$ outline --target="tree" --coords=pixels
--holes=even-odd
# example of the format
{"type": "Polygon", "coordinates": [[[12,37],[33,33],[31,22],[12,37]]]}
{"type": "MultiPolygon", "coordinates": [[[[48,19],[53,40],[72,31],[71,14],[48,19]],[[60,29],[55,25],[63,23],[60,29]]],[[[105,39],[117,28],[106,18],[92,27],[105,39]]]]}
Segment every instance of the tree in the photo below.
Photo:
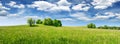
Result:
{"type": "Polygon", "coordinates": [[[89,28],[96,28],[96,25],[92,23],[91,23],[86,26],[89,28]]]}
{"type": "Polygon", "coordinates": [[[62,25],[61,21],[60,20],[56,20],[56,18],[53,22],[53,25],[57,27],[61,27],[62,25]]]}
{"type": "Polygon", "coordinates": [[[39,18],[36,22],[36,24],[42,24],[42,22],[39,18]]]}
{"type": "Polygon", "coordinates": [[[58,26],[61,27],[62,25],[61,21],[59,19],[58,21],[58,26]]]}
{"type": "Polygon", "coordinates": [[[53,20],[51,18],[47,18],[48,24],[49,25],[53,25],[53,20]]]}
{"type": "Polygon", "coordinates": [[[28,23],[30,27],[35,25],[35,20],[34,20],[31,18],[30,17],[27,21],[27,23],[28,23]]]}
{"type": "Polygon", "coordinates": [[[43,22],[44,25],[53,25],[53,20],[50,18],[45,18],[43,22]]]}
{"type": "Polygon", "coordinates": [[[53,22],[53,25],[57,27],[58,25],[58,20],[55,19],[53,22]]]}
{"type": "Polygon", "coordinates": [[[46,25],[47,25],[47,21],[46,17],[43,21],[43,24],[46,25]]]}

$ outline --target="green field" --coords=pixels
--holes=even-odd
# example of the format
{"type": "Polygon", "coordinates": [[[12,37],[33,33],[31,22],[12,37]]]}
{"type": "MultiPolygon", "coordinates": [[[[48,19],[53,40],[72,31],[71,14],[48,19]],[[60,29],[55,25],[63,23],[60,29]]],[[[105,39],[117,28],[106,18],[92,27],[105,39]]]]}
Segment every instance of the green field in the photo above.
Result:
{"type": "Polygon", "coordinates": [[[89,29],[85,27],[58,27],[48,26],[40,25],[36,27],[22,26],[5,26],[7,27],[3,26],[3,28],[1,25],[0,30],[0,44],[120,44],[120,30],[116,30],[102,29],[89,29]]]}

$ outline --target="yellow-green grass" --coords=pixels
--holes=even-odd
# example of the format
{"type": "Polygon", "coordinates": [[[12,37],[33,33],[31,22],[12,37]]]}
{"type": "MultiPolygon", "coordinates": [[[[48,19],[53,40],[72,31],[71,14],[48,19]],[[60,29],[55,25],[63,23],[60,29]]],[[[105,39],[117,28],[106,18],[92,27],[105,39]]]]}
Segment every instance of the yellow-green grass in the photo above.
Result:
{"type": "Polygon", "coordinates": [[[100,29],[89,29],[85,27],[60,27],[48,26],[40,25],[36,27],[31,27],[23,25],[24,26],[1,26],[0,29],[0,44],[120,44],[120,31],[118,30],[100,29]]]}

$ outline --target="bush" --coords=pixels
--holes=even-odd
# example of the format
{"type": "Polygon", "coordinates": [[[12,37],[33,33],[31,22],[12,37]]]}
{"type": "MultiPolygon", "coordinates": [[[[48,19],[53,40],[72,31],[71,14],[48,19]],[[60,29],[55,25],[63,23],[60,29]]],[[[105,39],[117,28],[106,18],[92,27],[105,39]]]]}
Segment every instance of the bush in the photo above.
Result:
{"type": "Polygon", "coordinates": [[[91,23],[86,26],[89,28],[96,28],[96,25],[92,23],[91,23]]]}
{"type": "Polygon", "coordinates": [[[36,22],[36,24],[42,24],[42,22],[39,18],[36,22]]]}
{"type": "Polygon", "coordinates": [[[35,20],[34,20],[31,18],[30,17],[27,21],[27,23],[28,23],[30,27],[35,25],[35,20]]]}

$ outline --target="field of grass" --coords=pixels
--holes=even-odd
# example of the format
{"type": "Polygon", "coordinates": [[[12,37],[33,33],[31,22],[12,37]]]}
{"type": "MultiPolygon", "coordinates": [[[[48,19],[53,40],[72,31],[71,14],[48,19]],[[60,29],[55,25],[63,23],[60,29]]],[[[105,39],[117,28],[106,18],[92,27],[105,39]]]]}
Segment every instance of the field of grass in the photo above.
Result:
{"type": "Polygon", "coordinates": [[[40,25],[37,27],[21,26],[8,26],[4,27],[4,26],[2,27],[1,25],[0,30],[0,44],[120,44],[120,30],[110,30],[106,29],[108,30],[102,29],[89,29],[85,27],[58,27],[48,26],[40,25]]]}

